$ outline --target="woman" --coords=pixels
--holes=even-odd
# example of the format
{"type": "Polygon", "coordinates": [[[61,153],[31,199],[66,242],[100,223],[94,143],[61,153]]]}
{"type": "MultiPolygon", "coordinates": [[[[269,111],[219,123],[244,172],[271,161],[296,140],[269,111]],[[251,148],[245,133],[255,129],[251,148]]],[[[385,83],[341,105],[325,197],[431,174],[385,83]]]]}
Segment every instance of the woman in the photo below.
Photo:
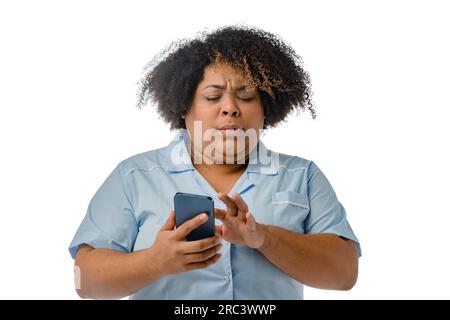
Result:
{"type": "Polygon", "coordinates": [[[357,282],[359,243],[346,219],[346,213],[325,176],[313,161],[268,150],[259,138],[261,130],[274,126],[296,108],[309,109],[314,118],[315,111],[310,99],[310,80],[294,50],[272,34],[254,28],[226,27],[192,40],[178,42],[151,63],[141,82],[138,105],[142,106],[150,99],[157,105],[160,115],[178,131],[173,141],[166,147],[136,155],[121,162],[109,176],[91,200],[87,213],[70,246],[70,252],[75,261],[79,296],[91,298],[118,298],[131,295],[132,299],[303,299],[303,285],[326,289],[349,290],[357,282]],[[214,201],[216,221],[216,236],[188,242],[186,236],[206,220],[200,215],[175,228],[173,196],[178,191],[211,196],[214,201]]]}

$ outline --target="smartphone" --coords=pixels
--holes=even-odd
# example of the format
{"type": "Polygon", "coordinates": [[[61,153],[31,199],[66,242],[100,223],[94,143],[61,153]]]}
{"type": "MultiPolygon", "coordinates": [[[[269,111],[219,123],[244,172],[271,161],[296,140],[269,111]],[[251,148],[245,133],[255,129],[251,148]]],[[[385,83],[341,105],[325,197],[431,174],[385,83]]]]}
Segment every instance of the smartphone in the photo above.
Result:
{"type": "Polygon", "coordinates": [[[187,221],[202,213],[208,213],[208,220],[193,230],[186,238],[189,241],[193,241],[215,236],[215,226],[214,203],[211,197],[207,196],[187,193],[177,192],[174,196],[174,206],[176,225],[177,228],[187,221]]]}

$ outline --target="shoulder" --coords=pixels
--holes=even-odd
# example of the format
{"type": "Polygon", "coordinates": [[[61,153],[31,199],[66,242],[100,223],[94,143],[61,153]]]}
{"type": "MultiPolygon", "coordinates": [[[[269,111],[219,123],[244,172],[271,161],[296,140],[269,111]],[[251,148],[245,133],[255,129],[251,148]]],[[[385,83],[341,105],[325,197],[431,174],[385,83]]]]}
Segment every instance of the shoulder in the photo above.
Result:
{"type": "Polygon", "coordinates": [[[306,171],[310,170],[315,165],[313,161],[299,156],[287,154],[276,152],[274,152],[276,155],[278,159],[278,169],[280,170],[291,171],[297,171],[301,170],[306,171]]]}
{"type": "Polygon", "coordinates": [[[297,175],[304,177],[308,183],[313,179],[323,175],[323,173],[319,167],[317,166],[316,162],[310,159],[295,155],[292,155],[278,152],[270,151],[277,155],[276,156],[278,165],[277,166],[277,172],[283,176],[289,176],[292,178],[297,175]]]}
{"type": "Polygon", "coordinates": [[[279,164],[278,167],[278,174],[281,179],[288,181],[287,183],[290,184],[294,181],[301,181],[308,188],[312,188],[308,192],[309,194],[311,190],[332,190],[331,185],[328,179],[316,163],[312,160],[301,157],[300,156],[278,153],[279,164]]]}
{"type": "Polygon", "coordinates": [[[156,149],[147,151],[133,155],[121,161],[118,165],[118,167],[122,176],[127,176],[131,174],[136,171],[152,171],[156,169],[164,169],[167,164],[166,155],[167,147],[164,147],[156,149]]]}

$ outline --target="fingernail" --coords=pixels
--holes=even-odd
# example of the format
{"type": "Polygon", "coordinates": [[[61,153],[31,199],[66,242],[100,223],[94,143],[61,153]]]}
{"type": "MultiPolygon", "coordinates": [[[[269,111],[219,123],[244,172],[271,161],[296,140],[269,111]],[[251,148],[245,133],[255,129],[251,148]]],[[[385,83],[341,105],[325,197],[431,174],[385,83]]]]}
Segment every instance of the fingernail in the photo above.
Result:
{"type": "Polygon", "coordinates": [[[206,213],[204,213],[200,215],[200,220],[203,221],[207,220],[208,217],[206,213]]]}

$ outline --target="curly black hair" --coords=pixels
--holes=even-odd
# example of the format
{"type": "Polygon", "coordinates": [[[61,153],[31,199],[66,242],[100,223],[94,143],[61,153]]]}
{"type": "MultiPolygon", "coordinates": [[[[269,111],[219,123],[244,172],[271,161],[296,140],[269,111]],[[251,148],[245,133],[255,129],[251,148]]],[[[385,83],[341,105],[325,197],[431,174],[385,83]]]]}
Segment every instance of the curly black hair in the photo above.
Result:
{"type": "Polygon", "coordinates": [[[242,71],[246,82],[256,86],[261,97],[265,115],[264,128],[272,127],[284,120],[291,111],[308,108],[314,120],[317,115],[311,98],[312,93],[309,74],[304,70],[301,57],[296,54],[294,50],[276,35],[253,27],[235,26],[221,27],[213,32],[201,32],[196,38],[175,41],[167,48],[154,57],[145,67],[143,76],[138,83],[137,106],[140,108],[150,100],[157,105],[157,109],[162,118],[170,124],[172,129],[185,128],[185,121],[180,117],[187,113],[192,103],[196,88],[203,79],[204,71],[207,66],[222,62],[228,63],[242,71]]]}

